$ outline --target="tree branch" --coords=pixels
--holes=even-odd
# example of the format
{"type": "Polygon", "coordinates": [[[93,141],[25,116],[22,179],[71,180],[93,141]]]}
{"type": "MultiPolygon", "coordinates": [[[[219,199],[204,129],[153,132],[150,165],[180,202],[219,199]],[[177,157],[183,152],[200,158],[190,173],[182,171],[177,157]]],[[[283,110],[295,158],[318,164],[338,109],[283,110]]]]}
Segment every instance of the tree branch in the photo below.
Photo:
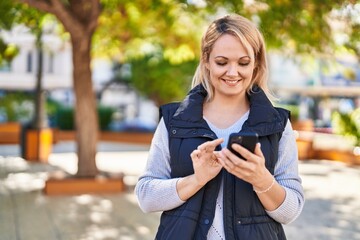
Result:
{"type": "Polygon", "coordinates": [[[33,7],[45,12],[54,13],[54,7],[45,0],[19,0],[19,2],[25,3],[32,7],[33,7]]]}
{"type": "Polygon", "coordinates": [[[64,5],[60,0],[50,0],[53,6],[54,10],[54,14],[64,26],[67,31],[70,32],[81,34],[85,31],[84,30],[81,25],[81,24],[70,12],[64,5]]]}
{"type": "Polygon", "coordinates": [[[81,38],[86,35],[92,35],[98,24],[98,18],[101,12],[101,8],[99,0],[91,0],[91,10],[89,11],[90,15],[88,18],[88,21],[82,22],[79,19],[76,15],[76,13],[71,11],[61,0],[17,0],[20,2],[28,4],[30,6],[49,13],[54,14],[63,25],[65,29],[69,32],[72,38],[81,38]]]}
{"type": "Polygon", "coordinates": [[[96,28],[98,24],[98,18],[101,12],[101,8],[99,0],[92,0],[92,4],[91,17],[88,26],[88,31],[93,32],[96,28]]]}

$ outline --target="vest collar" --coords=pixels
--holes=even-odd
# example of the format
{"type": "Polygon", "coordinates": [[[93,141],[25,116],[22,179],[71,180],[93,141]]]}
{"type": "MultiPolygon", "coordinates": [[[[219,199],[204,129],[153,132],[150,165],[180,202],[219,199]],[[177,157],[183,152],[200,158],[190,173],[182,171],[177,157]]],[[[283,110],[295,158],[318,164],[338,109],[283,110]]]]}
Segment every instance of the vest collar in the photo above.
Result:
{"type": "Polygon", "coordinates": [[[192,89],[181,103],[174,115],[174,119],[178,120],[182,120],[188,122],[198,122],[203,120],[203,104],[207,95],[207,93],[205,89],[202,84],[199,84],[192,89]]]}
{"type": "Polygon", "coordinates": [[[248,119],[243,126],[243,130],[250,130],[255,132],[262,136],[268,135],[284,131],[285,127],[281,116],[278,111],[274,108],[272,104],[266,95],[260,87],[254,86],[251,92],[248,96],[250,104],[250,111],[248,119]]]}
{"type": "MultiPolygon", "coordinates": [[[[250,110],[248,120],[246,120],[241,131],[249,131],[256,132],[259,136],[263,136],[281,132],[283,131],[285,127],[281,117],[277,110],[273,106],[269,99],[260,87],[254,86],[248,97],[250,105],[250,110]]],[[[173,118],[176,122],[181,121],[196,123],[202,123],[206,121],[203,118],[203,104],[207,95],[206,91],[202,84],[199,84],[190,91],[186,97],[181,103],[174,115],[173,118]]]]}

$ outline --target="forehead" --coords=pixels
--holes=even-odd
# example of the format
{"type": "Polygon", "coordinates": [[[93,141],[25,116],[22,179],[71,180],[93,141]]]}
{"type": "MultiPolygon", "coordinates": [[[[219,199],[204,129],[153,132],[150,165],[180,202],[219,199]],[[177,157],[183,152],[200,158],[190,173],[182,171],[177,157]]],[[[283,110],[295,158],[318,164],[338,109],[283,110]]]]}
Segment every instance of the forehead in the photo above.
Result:
{"type": "Polygon", "coordinates": [[[214,56],[215,55],[227,55],[240,58],[240,57],[249,56],[252,58],[253,54],[253,52],[252,48],[249,43],[245,40],[241,41],[239,37],[231,34],[224,34],[218,38],[215,42],[213,46],[212,50],[210,54],[214,56]]]}

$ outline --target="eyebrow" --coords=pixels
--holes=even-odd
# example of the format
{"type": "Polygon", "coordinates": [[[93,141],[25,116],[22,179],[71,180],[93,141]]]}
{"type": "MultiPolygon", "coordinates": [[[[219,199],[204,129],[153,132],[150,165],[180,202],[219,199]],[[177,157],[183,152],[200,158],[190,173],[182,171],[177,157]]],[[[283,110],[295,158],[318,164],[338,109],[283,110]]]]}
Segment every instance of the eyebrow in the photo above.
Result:
{"type": "MultiPolygon", "coordinates": [[[[239,60],[246,58],[250,59],[251,61],[251,57],[249,56],[242,56],[244,57],[240,57],[239,60]]],[[[216,56],[215,59],[218,58],[222,58],[229,59],[227,57],[219,55],[220,56],[216,56]]]]}

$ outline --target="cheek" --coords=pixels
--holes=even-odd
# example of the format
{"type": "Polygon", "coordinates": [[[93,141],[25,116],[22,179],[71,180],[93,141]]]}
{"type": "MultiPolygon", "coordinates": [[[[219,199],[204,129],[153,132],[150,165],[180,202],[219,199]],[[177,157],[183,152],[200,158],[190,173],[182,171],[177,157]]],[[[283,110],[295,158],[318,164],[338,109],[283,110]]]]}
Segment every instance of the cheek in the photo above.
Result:
{"type": "Polygon", "coordinates": [[[252,79],[254,70],[253,66],[249,66],[251,67],[247,67],[243,69],[242,70],[241,72],[240,70],[240,74],[247,78],[248,78],[252,79]]]}
{"type": "Polygon", "coordinates": [[[251,69],[247,69],[245,72],[244,70],[242,74],[244,75],[244,77],[248,78],[252,78],[253,70],[251,69]]]}
{"type": "Polygon", "coordinates": [[[225,74],[226,72],[225,68],[221,67],[218,66],[213,64],[214,65],[210,65],[210,77],[212,78],[216,78],[221,76],[225,74]]]}

